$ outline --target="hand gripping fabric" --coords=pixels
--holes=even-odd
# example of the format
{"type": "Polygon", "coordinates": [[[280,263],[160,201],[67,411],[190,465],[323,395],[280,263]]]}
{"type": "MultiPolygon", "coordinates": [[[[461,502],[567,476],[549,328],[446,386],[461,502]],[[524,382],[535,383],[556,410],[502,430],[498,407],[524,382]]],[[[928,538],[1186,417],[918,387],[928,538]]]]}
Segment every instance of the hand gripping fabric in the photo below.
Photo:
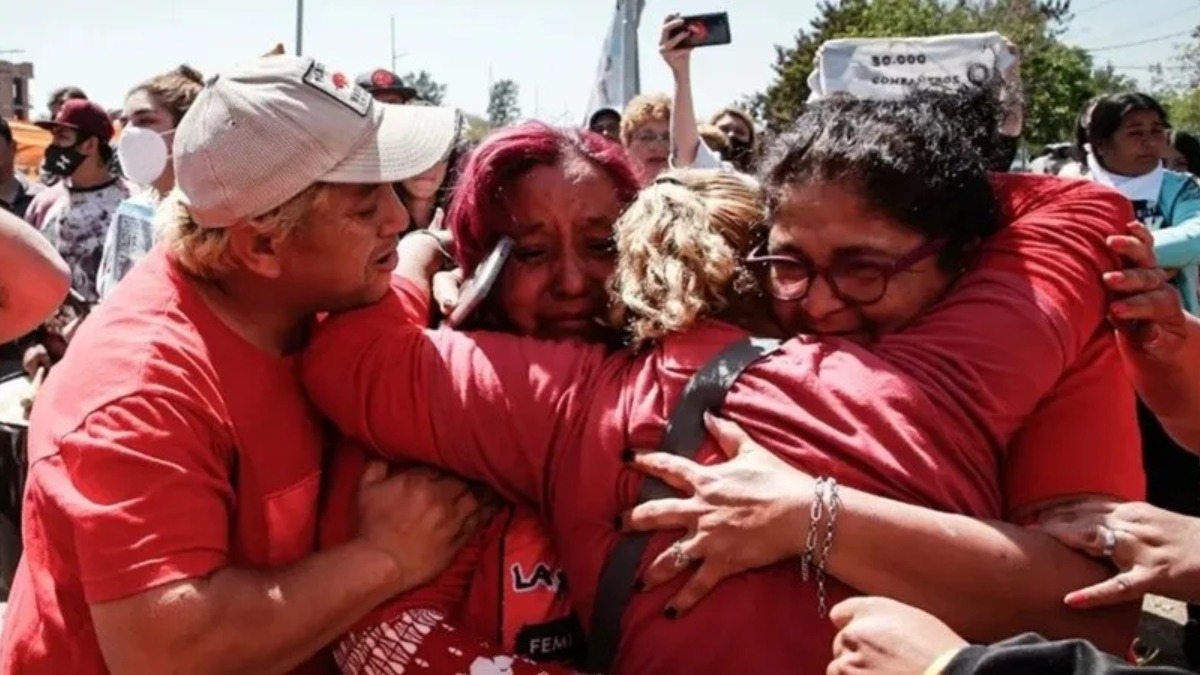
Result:
{"type": "MultiPolygon", "coordinates": [[[[733,384],[746,368],[778,350],[781,343],[773,339],[745,338],[727,347],[708,362],[691,378],[669,419],[659,450],[693,460],[708,435],[702,418],[705,412],[719,410],[733,384]]],[[[651,533],[632,533],[624,536],[619,540],[606,562],[600,577],[588,640],[587,656],[581,666],[586,673],[607,673],[611,667],[619,644],[621,619],[633,591],[637,572],[651,533]]],[[[642,481],[637,503],[678,495],[674,490],[656,478],[647,475],[642,481]]]]}

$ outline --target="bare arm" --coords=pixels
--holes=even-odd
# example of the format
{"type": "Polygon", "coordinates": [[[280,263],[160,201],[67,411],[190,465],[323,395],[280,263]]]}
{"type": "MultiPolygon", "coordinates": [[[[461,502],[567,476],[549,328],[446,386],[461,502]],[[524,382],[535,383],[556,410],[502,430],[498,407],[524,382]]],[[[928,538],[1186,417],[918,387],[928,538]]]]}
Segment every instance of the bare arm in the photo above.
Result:
{"type": "MultiPolygon", "coordinates": [[[[1200,368],[1200,318],[1182,312],[1184,343],[1170,359],[1139,358],[1133,359],[1127,358],[1131,378],[1142,399],[1160,420],[1168,433],[1184,447],[1194,452],[1200,452],[1200,368]]],[[[1123,350],[1128,355],[1130,349],[1125,336],[1121,336],[1123,350]]],[[[1178,297],[1170,297],[1171,301],[1177,303],[1178,297]]],[[[1169,294],[1174,294],[1174,289],[1167,289],[1169,294]]]]}
{"type": "Polygon", "coordinates": [[[66,296],[70,283],[70,275],[66,264],[49,242],[31,226],[8,212],[0,210],[0,270],[4,270],[0,283],[0,342],[9,341],[27,333],[53,314],[66,296]]]}
{"type": "Polygon", "coordinates": [[[685,32],[672,36],[672,32],[683,26],[683,22],[677,14],[668,16],[662,27],[660,42],[660,53],[672,72],[674,83],[674,97],[671,109],[671,127],[670,131],[672,147],[671,157],[672,167],[683,168],[691,167],[696,160],[700,140],[694,106],[690,77],[691,48],[679,48],[679,44],[690,36],[685,32]]]}
{"type": "Polygon", "coordinates": [[[954,630],[970,640],[990,642],[1031,630],[1053,638],[1085,637],[1110,653],[1125,654],[1135,633],[1140,607],[1131,605],[1083,613],[1065,606],[1062,598],[1075,589],[1107,579],[1111,572],[1099,563],[1065,547],[1047,535],[1010,524],[940,512],[843,488],[840,492],[843,508],[830,561],[830,573],[863,593],[889,596],[942,618],[954,630]]]}
{"type": "Polygon", "coordinates": [[[379,462],[369,467],[360,484],[358,506],[359,533],[347,543],[313,554],[285,568],[256,570],[224,566],[207,576],[170,583],[115,601],[93,604],[91,610],[99,643],[110,671],[120,675],[148,673],[284,673],[305,662],[379,603],[429,581],[446,566],[459,547],[489,513],[480,509],[466,484],[422,468],[387,477],[386,466],[379,462]]]}
{"type": "MultiPolygon", "coordinates": [[[[1082,583],[1093,583],[1108,576],[1103,566],[1041,534],[1018,526],[945,513],[841,486],[839,496],[841,504],[828,570],[834,577],[861,592],[895,598],[936,615],[970,639],[993,642],[1030,629],[1057,637],[1087,637],[1107,649],[1123,654],[1135,632],[1138,607],[1126,607],[1098,612],[1078,612],[1063,605],[1063,597],[1082,583]]],[[[623,518],[626,527],[637,530],[680,529],[697,533],[684,544],[684,554],[704,562],[670,603],[685,612],[725,577],[801,555],[806,548],[814,480],[756,443],[737,424],[711,417],[708,428],[731,461],[707,466],[661,452],[639,455],[634,465],[693,496],[687,500],[658,500],[639,505],[623,518]]],[[[653,562],[643,577],[647,587],[658,586],[681,572],[668,551],[653,562]]]]}
{"type": "Polygon", "coordinates": [[[1178,292],[1166,283],[1166,277],[1158,267],[1153,234],[1140,224],[1131,223],[1123,235],[1109,237],[1106,243],[1121,259],[1126,269],[1106,274],[1103,281],[1113,297],[1109,309],[1126,371],[1142,399],[1176,441],[1193,452],[1200,452],[1200,356],[1200,319],[1184,312],[1178,292]]]}
{"type": "Polygon", "coordinates": [[[260,571],[226,568],[207,578],[189,580],[160,587],[129,598],[92,606],[92,614],[99,642],[109,669],[116,675],[163,673],[286,673],[312,656],[375,606],[395,594],[413,587],[389,557],[356,542],[315,554],[300,563],[280,571],[260,571]]]}

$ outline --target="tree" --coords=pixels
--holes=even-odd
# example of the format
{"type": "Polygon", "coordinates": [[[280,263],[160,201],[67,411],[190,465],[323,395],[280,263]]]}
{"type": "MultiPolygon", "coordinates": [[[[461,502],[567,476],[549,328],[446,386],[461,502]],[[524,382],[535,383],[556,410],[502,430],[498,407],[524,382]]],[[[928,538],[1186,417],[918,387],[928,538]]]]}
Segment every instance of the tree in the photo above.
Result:
{"type": "Polygon", "coordinates": [[[1200,132],[1200,26],[1192,34],[1189,42],[1180,48],[1174,58],[1166,65],[1161,64],[1155,68],[1152,89],[1155,95],[1167,109],[1172,125],[1177,128],[1193,132],[1200,132]]]}
{"type": "Polygon", "coordinates": [[[489,122],[494,127],[502,127],[514,123],[521,115],[518,102],[519,94],[519,86],[511,79],[501,79],[493,84],[490,91],[487,113],[489,122]]]}
{"type": "Polygon", "coordinates": [[[798,30],[794,47],[776,47],[775,80],[765,91],[743,100],[773,130],[785,128],[801,111],[810,93],[807,83],[819,46],[829,39],[849,37],[892,37],[988,31],[998,31],[1014,42],[1021,51],[1026,108],[1024,140],[1034,146],[1071,138],[1078,110],[1104,83],[1105,87],[1120,79],[1110,70],[1094,71],[1092,59],[1085,50],[1064,44],[1060,39],[1071,17],[1069,0],[822,0],[817,17],[807,29],[798,30]]]}
{"type": "Polygon", "coordinates": [[[439,105],[443,103],[447,87],[433,79],[431,74],[424,70],[415,73],[411,72],[400,78],[405,84],[415,90],[419,98],[434,105],[439,105]]]}

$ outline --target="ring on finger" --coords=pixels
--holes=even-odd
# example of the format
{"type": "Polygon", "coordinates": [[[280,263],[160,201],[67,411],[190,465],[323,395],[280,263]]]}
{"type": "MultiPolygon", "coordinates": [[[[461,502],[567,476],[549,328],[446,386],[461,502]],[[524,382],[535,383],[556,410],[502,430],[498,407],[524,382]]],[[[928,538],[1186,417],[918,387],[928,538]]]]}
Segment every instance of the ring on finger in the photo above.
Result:
{"type": "Polygon", "coordinates": [[[1101,545],[1103,557],[1111,558],[1114,554],[1118,538],[1115,530],[1106,526],[1098,526],[1097,532],[1101,545]]]}
{"type": "Polygon", "coordinates": [[[670,546],[670,551],[673,563],[676,568],[682,568],[690,566],[695,560],[683,550],[683,540],[677,540],[670,546]]]}

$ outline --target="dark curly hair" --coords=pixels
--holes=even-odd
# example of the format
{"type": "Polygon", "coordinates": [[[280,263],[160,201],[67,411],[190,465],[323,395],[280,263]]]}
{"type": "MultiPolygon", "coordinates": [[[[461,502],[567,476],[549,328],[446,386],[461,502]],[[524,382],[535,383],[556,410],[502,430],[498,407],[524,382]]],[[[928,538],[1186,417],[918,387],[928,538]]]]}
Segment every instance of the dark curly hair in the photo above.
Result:
{"type": "Polygon", "coordinates": [[[921,235],[948,240],[938,262],[946,269],[959,270],[973,244],[997,231],[1001,225],[1000,213],[987,173],[988,160],[997,154],[1000,141],[998,131],[1002,114],[996,85],[955,90],[915,90],[901,100],[872,101],[841,98],[812,104],[788,132],[773,142],[759,170],[772,210],[785,189],[810,182],[830,182],[854,187],[871,208],[921,235]]]}

